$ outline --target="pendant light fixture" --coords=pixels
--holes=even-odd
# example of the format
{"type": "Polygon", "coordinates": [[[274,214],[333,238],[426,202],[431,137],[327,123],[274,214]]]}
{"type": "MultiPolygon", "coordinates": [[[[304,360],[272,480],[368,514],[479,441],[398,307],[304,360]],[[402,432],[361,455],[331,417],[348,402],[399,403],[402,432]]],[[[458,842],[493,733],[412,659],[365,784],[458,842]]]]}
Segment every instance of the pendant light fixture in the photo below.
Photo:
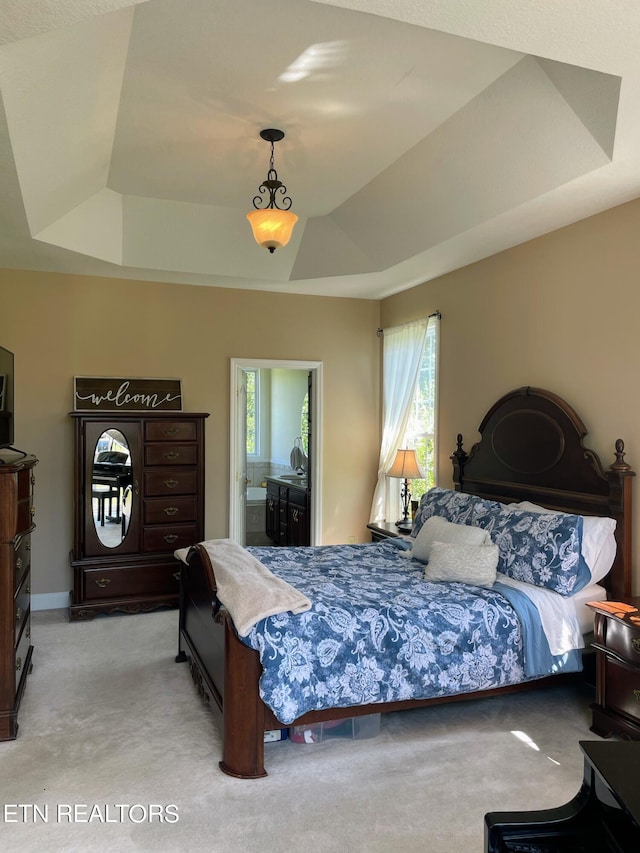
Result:
{"type": "Polygon", "coordinates": [[[253,203],[255,210],[247,214],[256,242],[272,253],[278,248],[286,246],[290,239],[294,225],[298,220],[298,216],[290,211],[292,201],[290,197],[286,195],[287,188],[278,178],[274,165],[274,143],[283,139],[285,135],[283,131],[276,129],[265,129],[260,132],[260,137],[271,144],[271,151],[268,171],[266,180],[259,186],[259,195],[254,196],[253,203]],[[281,196],[281,207],[278,207],[276,192],[281,196]]]}

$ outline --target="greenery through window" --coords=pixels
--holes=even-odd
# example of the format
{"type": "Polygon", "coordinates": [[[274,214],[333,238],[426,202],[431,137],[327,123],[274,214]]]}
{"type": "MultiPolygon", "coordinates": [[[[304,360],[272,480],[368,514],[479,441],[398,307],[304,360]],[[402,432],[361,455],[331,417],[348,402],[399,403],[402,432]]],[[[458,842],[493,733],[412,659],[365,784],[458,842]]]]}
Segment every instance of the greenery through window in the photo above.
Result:
{"type": "Polygon", "coordinates": [[[424,493],[435,485],[435,427],[436,405],[436,360],[437,324],[430,323],[427,331],[418,380],[407,429],[401,446],[415,449],[417,459],[426,479],[411,481],[411,498],[418,501],[424,493]]]}
{"type": "Polygon", "coordinates": [[[246,382],[246,450],[247,456],[257,456],[259,452],[259,375],[257,369],[244,370],[246,382]]]}

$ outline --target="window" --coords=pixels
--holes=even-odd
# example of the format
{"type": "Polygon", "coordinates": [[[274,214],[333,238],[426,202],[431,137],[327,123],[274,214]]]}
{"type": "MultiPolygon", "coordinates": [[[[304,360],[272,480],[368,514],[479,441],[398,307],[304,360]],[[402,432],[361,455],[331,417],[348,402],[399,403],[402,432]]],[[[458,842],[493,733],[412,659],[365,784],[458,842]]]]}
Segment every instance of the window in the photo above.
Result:
{"type": "Polygon", "coordinates": [[[244,370],[246,385],[246,450],[247,456],[258,456],[260,452],[259,409],[259,395],[260,391],[259,372],[257,369],[244,370]]]}
{"type": "Polygon", "coordinates": [[[307,391],[303,400],[301,412],[301,430],[302,448],[307,457],[309,454],[308,440],[309,436],[309,395],[307,391]]]}
{"type": "Polygon", "coordinates": [[[415,449],[425,476],[423,481],[413,480],[411,484],[412,499],[416,500],[436,482],[437,375],[439,311],[429,317],[381,330],[383,340],[382,415],[382,437],[377,482],[372,503],[370,520],[374,522],[391,521],[398,518],[400,479],[387,476],[399,448],[415,449]]]}
{"type": "Polygon", "coordinates": [[[412,499],[417,500],[430,488],[435,485],[435,442],[437,335],[437,322],[428,324],[415,392],[413,398],[407,428],[400,446],[415,449],[418,462],[426,478],[420,480],[412,480],[411,485],[412,499]]]}

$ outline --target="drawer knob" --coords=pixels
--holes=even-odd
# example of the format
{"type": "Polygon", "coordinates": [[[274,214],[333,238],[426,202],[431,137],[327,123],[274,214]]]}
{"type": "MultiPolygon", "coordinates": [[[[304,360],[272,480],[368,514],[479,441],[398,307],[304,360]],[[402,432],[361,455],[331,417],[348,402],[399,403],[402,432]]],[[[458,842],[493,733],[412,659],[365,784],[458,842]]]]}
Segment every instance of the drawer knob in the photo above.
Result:
{"type": "Polygon", "coordinates": [[[16,561],[16,568],[18,571],[22,569],[23,563],[22,559],[19,556],[16,561]]]}
{"type": "Polygon", "coordinates": [[[168,534],[163,537],[166,542],[170,544],[174,542],[179,538],[176,534],[168,534]]]}
{"type": "Polygon", "coordinates": [[[164,453],[164,457],[168,459],[173,460],[178,458],[180,454],[178,452],[174,451],[168,451],[164,453]]]}
{"type": "Polygon", "coordinates": [[[110,582],[110,578],[101,578],[95,581],[95,582],[97,586],[101,588],[105,588],[110,582]]]}
{"type": "Polygon", "coordinates": [[[165,507],[164,510],[165,514],[169,516],[173,516],[177,514],[179,510],[178,508],[173,506],[168,506],[170,507],[165,507]]]}
{"type": "Polygon", "coordinates": [[[168,436],[175,436],[178,432],[178,428],[176,427],[169,427],[164,430],[164,434],[168,436]]]}
{"type": "Polygon", "coordinates": [[[23,613],[22,608],[18,607],[16,611],[16,622],[19,623],[22,619],[23,613]]]}
{"type": "Polygon", "coordinates": [[[177,480],[172,479],[168,479],[164,481],[164,485],[168,488],[172,489],[176,487],[179,484],[177,480]]]}
{"type": "Polygon", "coordinates": [[[636,653],[640,654],[640,638],[635,637],[631,639],[631,644],[633,649],[636,653]]]}
{"type": "Polygon", "coordinates": [[[35,506],[31,506],[33,507],[30,507],[30,514],[32,518],[35,516],[36,511],[35,506]]]}

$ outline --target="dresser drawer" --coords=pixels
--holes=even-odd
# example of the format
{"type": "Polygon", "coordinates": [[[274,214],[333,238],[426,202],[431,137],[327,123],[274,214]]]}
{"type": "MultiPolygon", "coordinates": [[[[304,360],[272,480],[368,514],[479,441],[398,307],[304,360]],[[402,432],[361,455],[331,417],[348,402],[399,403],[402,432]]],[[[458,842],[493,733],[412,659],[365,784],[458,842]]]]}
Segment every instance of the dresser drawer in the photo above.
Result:
{"type": "Polygon", "coordinates": [[[15,688],[17,692],[22,677],[26,677],[29,666],[29,656],[31,632],[30,625],[30,619],[28,616],[15,650],[15,688]]]}
{"type": "Polygon", "coordinates": [[[25,575],[29,571],[31,564],[31,536],[28,534],[19,538],[14,558],[15,582],[16,591],[20,586],[25,575]]]}
{"type": "Polygon", "coordinates": [[[619,655],[635,665],[640,667],[640,630],[639,630],[612,618],[608,618],[606,624],[606,631],[605,640],[606,648],[619,655]]]}
{"type": "Polygon", "coordinates": [[[195,441],[197,437],[197,426],[196,421],[168,421],[146,421],[144,429],[145,441],[195,441]]]}
{"type": "Polygon", "coordinates": [[[35,482],[35,478],[32,470],[28,469],[19,472],[17,476],[17,521],[16,532],[19,533],[29,531],[33,525],[35,510],[33,503],[33,490],[35,482]]]}
{"type": "Polygon", "coordinates": [[[30,607],[30,575],[28,572],[23,578],[22,582],[15,596],[14,601],[15,640],[16,641],[29,615],[30,607]]]}
{"type": "Polygon", "coordinates": [[[640,716],[640,670],[605,656],[605,705],[607,709],[624,715],[636,722],[640,716]]]}
{"type": "Polygon", "coordinates": [[[176,468],[168,471],[161,470],[145,471],[144,476],[144,493],[148,496],[158,496],[178,494],[189,495],[197,493],[197,471],[193,468],[181,470],[176,468]]]}
{"type": "Polygon", "coordinates": [[[196,521],[197,500],[195,496],[169,496],[171,497],[152,498],[144,501],[144,524],[165,524],[171,522],[196,521]]]}
{"type": "Polygon", "coordinates": [[[300,508],[306,509],[308,504],[307,494],[305,490],[301,489],[290,488],[288,499],[290,505],[294,505],[300,508]]]}
{"type": "Polygon", "coordinates": [[[166,444],[146,445],[144,449],[144,459],[145,465],[153,466],[154,465],[173,465],[180,466],[197,464],[198,458],[198,449],[196,444],[181,444],[174,443],[166,444]]]}
{"type": "Polygon", "coordinates": [[[191,546],[197,543],[197,538],[196,524],[177,524],[145,528],[143,534],[144,551],[148,553],[155,552],[172,552],[177,549],[191,546]]]}
{"type": "Polygon", "coordinates": [[[133,597],[142,595],[146,596],[161,595],[177,593],[179,588],[179,570],[174,560],[170,563],[153,564],[142,566],[138,566],[134,569],[127,567],[110,568],[106,569],[85,569],[83,573],[85,597],[88,601],[95,600],[133,597]]]}
{"type": "Polygon", "coordinates": [[[17,522],[16,529],[18,533],[25,533],[30,530],[34,526],[35,508],[32,503],[31,496],[25,498],[17,503],[17,522]]]}
{"type": "Polygon", "coordinates": [[[17,498],[19,502],[25,500],[31,502],[35,480],[35,476],[32,470],[28,469],[18,473],[17,492],[17,498]]]}

